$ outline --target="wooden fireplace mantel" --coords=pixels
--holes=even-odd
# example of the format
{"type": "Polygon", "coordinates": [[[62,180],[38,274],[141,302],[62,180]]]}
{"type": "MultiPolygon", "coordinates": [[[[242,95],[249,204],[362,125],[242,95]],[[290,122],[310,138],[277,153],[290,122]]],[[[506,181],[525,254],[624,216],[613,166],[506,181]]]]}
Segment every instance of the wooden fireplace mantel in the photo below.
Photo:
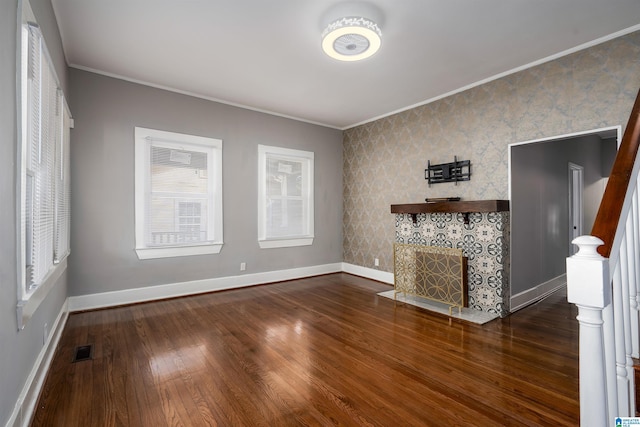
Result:
{"type": "Polygon", "coordinates": [[[464,213],[466,218],[469,213],[500,212],[509,210],[509,200],[480,200],[478,201],[446,201],[427,203],[399,204],[391,205],[391,213],[398,214],[410,214],[414,222],[417,222],[417,214],[424,213],[464,213]]]}

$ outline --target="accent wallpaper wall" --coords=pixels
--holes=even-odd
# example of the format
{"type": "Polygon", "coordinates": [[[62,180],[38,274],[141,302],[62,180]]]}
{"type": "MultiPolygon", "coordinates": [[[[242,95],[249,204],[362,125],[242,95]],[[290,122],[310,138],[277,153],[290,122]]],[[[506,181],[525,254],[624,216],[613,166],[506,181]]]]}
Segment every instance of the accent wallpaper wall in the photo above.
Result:
{"type": "Polygon", "coordinates": [[[493,81],[414,109],[346,130],[343,143],[344,203],[343,232],[345,262],[389,272],[393,272],[393,243],[395,239],[395,215],[390,213],[390,204],[423,202],[426,197],[459,196],[467,200],[508,199],[508,144],[616,125],[625,126],[640,85],[640,32],[636,32],[493,81]],[[455,184],[439,184],[428,187],[424,174],[428,159],[437,164],[453,161],[454,156],[472,163],[472,181],[455,184]],[[374,258],[380,258],[380,267],[374,267],[374,258]]]}

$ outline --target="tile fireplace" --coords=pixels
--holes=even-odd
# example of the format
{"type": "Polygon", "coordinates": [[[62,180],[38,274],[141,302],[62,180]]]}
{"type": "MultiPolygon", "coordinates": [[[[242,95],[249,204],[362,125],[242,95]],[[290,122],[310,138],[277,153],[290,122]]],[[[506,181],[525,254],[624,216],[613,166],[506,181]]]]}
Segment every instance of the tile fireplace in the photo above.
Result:
{"type": "Polygon", "coordinates": [[[391,213],[395,214],[396,243],[460,249],[467,260],[468,307],[480,311],[495,314],[504,317],[510,313],[510,298],[509,275],[510,270],[509,253],[510,232],[509,213],[509,203],[505,200],[485,200],[391,205],[391,213]]]}

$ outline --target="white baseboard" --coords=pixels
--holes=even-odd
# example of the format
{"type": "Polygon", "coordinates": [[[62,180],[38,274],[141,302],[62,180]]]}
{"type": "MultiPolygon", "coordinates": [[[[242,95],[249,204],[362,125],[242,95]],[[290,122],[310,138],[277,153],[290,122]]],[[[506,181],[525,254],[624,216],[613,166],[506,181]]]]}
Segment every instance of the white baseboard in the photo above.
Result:
{"type": "Polygon", "coordinates": [[[510,300],[510,312],[512,313],[531,304],[540,300],[559,289],[566,286],[566,273],[532,288],[512,296],[510,300]]]}
{"type": "Polygon", "coordinates": [[[389,284],[394,284],[394,274],[392,273],[374,269],[351,264],[342,262],[342,271],[348,273],[368,278],[374,280],[389,284]]]}
{"type": "Polygon", "coordinates": [[[40,352],[28,377],[15,405],[14,410],[6,425],[8,427],[27,427],[30,423],[35,410],[38,398],[63,331],[65,325],[68,318],[68,300],[66,300],[61,309],[52,327],[46,343],[40,352]]]}
{"type": "Polygon", "coordinates": [[[163,299],[228,289],[244,287],[287,280],[338,272],[342,272],[342,263],[336,263],[322,265],[250,274],[159,285],[102,293],[69,297],[69,311],[72,312],[163,299]]]}

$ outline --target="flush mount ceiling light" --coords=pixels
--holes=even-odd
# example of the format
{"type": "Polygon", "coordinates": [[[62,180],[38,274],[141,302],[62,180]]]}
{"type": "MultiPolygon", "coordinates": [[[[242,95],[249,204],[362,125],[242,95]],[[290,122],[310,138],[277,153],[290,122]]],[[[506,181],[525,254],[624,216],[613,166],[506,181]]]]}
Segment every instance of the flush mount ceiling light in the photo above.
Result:
{"type": "Polygon", "coordinates": [[[331,22],[325,29],[322,34],[322,49],[329,56],[335,59],[343,61],[357,61],[370,57],[380,49],[382,32],[374,21],[361,17],[344,17],[331,22]]]}

